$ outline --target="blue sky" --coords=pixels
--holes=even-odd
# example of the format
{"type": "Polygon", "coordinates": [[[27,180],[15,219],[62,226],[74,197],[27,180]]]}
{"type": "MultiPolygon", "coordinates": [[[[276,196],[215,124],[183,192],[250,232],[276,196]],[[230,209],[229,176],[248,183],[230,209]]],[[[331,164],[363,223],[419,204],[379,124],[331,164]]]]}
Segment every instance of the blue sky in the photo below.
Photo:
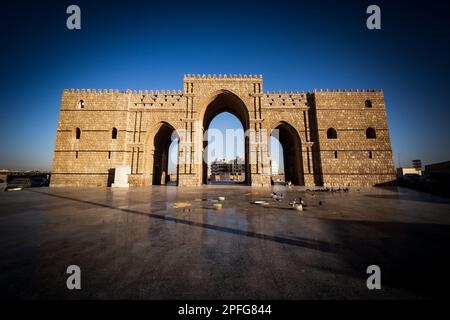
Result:
{"type": "MultiPolygon", "coordinates": [[[[423,163],[429,163],[450,160],[448,87],[450,83],[448,7],[445,2],[403,1],[376,1],[382,9],[382,30],[370,31],[366,28],[366,8],[373,1],[326,1],[266,2],[262,1],[218,2],[130,2],[101,1],[73,1],[11,2],[3,5],[0,15],[2,48],[0,60],[1,84],[0,168],[19,169],[49,169],[51,165],[61,93],[64,88],[167,89],[181,89],[183,73],[262,74],[264,78],[264,90],[312,90],[316,88],[379,88],[384,90],[396,165],[400,154],[403,165],[410,165],[411,159],[422,159],[423,163]],[[82,8],[82,30],[70,31],[65,28],[67,6],[75,2],[82,8]]],[[[227,121],[223,120],[218,126],[227,127],[227,121]]]]}

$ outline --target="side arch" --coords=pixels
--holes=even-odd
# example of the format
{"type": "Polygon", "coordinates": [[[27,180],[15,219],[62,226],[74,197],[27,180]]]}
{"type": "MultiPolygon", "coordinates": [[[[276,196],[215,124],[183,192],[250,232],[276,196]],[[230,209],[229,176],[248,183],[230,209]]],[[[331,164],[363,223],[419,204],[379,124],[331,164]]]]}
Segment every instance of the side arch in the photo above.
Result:
{"type": "MultiPolygon", "coordinates": [[[[179,138],[177,131],[173,125],[166,121],[162,121],[152,127],[149,131],[145,140],[145,147],[144,151],[145,156],[144,167],[144,179],[146,185],[163,185],[167,183],[168,175],[169,147],[172,141],[179,138]]],[[[177,154],[177,166],[176,170],[177,180],[178,181],[179,158],[179,154],[177,154]]]]}
{"type": "Polygon", "coordinates": [[[277,125],[271,130],[270,134],[276,138],[279,141],[283,148],[283,157],[284,165],[285,181],[291,181],[295,185],[304,185],[304,175],[302,153],[302,144],[300,136],[296,129],[286,121],[279,121],[277,125]]]}

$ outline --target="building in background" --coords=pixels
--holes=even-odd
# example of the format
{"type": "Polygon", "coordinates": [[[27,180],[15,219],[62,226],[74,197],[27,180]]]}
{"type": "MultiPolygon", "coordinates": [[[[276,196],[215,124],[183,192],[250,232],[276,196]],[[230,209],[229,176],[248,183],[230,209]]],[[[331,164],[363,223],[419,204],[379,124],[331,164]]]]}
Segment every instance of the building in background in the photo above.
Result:
{"type": "Polygon", "coordinates": [[[407,167],[409,168],[397,168],[397,178],[401,178],[406,176],[411,175],[421,176],[422,174],[421,170],[411,167],[407,167]]]}
{"type": "Polygon", "coordinates": [[[450,161],[446,161],[446,162],[437,163],[428,165],[425,166],[425,171],[427,178],[433,181],[438,181],[447,184],[447,186],[450,185],[450,161]]]}
{"type": "Polygon", "coordinates": [[[419,171],[423,170],[422,169],[422,165],[421,160],[413,160],[412,163],[413,168],[417,169],[419,171]]]}
{"type": "Polygon", "coordinates": [[[407,177],[412,177],[416,176],[418,177],[422,176],[422,165],[421,160],[413,160],[412,163],[412,167],[401,168],[397,168],[397,179],[401,179],[407,177]]]}
{"type": "Polygon", "coordinates": [[[243,158],[239,157],[233,160],[217,159],[212,162],[210,166],[210,180],[214,182],[222,181],[226,181],[243,182],[245,179],[245,162],[243,158]]]}
{"type": "Polygon", "coordinates": [[[426,165],[424,171],[420,171],[421,165],[416,165],[416,168],[399,168],[397,172],[404,172],[403,176],[398,175],[398,185],[400,186],[409,188],[424,192],[430,193],[447,197],[450,197],[450,161],[426,165]]]}
{"type": "Polygon", "coordinates": [[[279,174],[279,169],[278,162],[276,160],[272,160],[271,158],[270,162],[270,166],[271,176],[275,176],[279,174]]]}
{"type": "Polygon", "coordinates": [[[234,181],[240,181],[238,182],[244,181],[245,177],[245,159],[241,157],[237,156],[237,158],[233,160],[232,159],[231,166],[232,164],[231,171],[231,176],[233,177],[234,181]]]}

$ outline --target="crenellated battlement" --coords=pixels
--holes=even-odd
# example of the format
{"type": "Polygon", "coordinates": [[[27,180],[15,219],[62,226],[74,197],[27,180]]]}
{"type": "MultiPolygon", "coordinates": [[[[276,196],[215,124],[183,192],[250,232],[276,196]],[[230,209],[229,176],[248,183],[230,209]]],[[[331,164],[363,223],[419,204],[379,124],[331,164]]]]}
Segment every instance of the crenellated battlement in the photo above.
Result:
{"type": "Polygon", "coordinates": [[[308,93],[304,91],[298,92],[300,91],[294,91],[296,92],[291,91],[287,92],[288,91],[273,91],[271,94],[269,91],[265,91],[267,92],[263,94],[268,97],[272,95],[291,96],[304,96],[308,93]]]}
{"type": "Polygon", "coordinates": [[[160,95],[158,94],[165,95],[173,95],[171,96],[177,95],[181,96],[183,95],[181,90],[164,90],[158,91],[160,90],[149,90],[151,91],[146,90],[144,91],[140,90],[138,91],[134,90],[133,93],[133,94],[146,95],[160,95]]]}
{"type": "Polygon", "coordinates": [[[330,89],[326,88],[328,89],[314,89],[313,92],[314,93],[330,92],[335,93],[366,93],[383,92],[383,90],[381,89],[330,89]]]}
{"type": "MultiPolygon", "coordinates": [[[[180,90],[134,90],[128,89],[124,91],[116,89],[75,89],[64,89],[64,93],[89,94],[118,94],[149,95],[176,95],[183,96],[183,92],[180,90]]],[[[265,95],[305,95],[313,93],[321,93],[325,92],[332,93],[369,93],[382,92],[384,91],[381,89],[331,89],[325,88],[327,89],[315,89],[312,91],[274,91],[272,92],[266,91],[265,95]]],[[[245,79],[262,80],[262,75],[256,76],[248,75],[222,75],[220,73],[218,78],[215,74],[212,77],[210,74],[206,75],[192,75],[189,74],[184,76],[184,79],[190,80],[201,79],[245,79]]]]}
{"type": "Polygon", "coordinates": [[[215,74],[201,74],[203,75],[197,74],[185,74],[183,78],[185,80],[209,80],[207,79],[216,80],[249,80],[256,81],[254,80],[262,81],[263,77],[262,75],[256,75],[248,74],[250,75],[244,74],[245,75],[239,74],[221,74],[217,75],[215,74]]]}
{"type": "Polygon", "coordinates": [[[64,93],[83,94],[114,94],[125,93],[124,91],[120,91],[117,89],[75,89],[71,88],[73,89],[64,89],[64,93]]]}
{"type": "Polygon", "coordinates": [[[182,96],[183,94],[181,90],[132,90],[128,89],[123,91],[116,89],[64,89],[64,93],[87,94],[105,94],[103,95],[110,94],[122,94],[145,95],[161,95],[177,95],[182,96]]]}

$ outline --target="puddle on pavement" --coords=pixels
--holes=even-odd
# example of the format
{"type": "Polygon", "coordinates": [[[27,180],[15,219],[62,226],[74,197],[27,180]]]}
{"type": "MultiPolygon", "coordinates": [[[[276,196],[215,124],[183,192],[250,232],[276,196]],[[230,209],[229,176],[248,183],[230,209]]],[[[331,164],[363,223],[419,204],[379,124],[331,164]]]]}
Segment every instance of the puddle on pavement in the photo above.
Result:
{"type": "Polygon", "coordinates": [[[176,202],[172,204],[173,208],[183,208],[191,206],[191,203],[187,202],[176,202]]]}

